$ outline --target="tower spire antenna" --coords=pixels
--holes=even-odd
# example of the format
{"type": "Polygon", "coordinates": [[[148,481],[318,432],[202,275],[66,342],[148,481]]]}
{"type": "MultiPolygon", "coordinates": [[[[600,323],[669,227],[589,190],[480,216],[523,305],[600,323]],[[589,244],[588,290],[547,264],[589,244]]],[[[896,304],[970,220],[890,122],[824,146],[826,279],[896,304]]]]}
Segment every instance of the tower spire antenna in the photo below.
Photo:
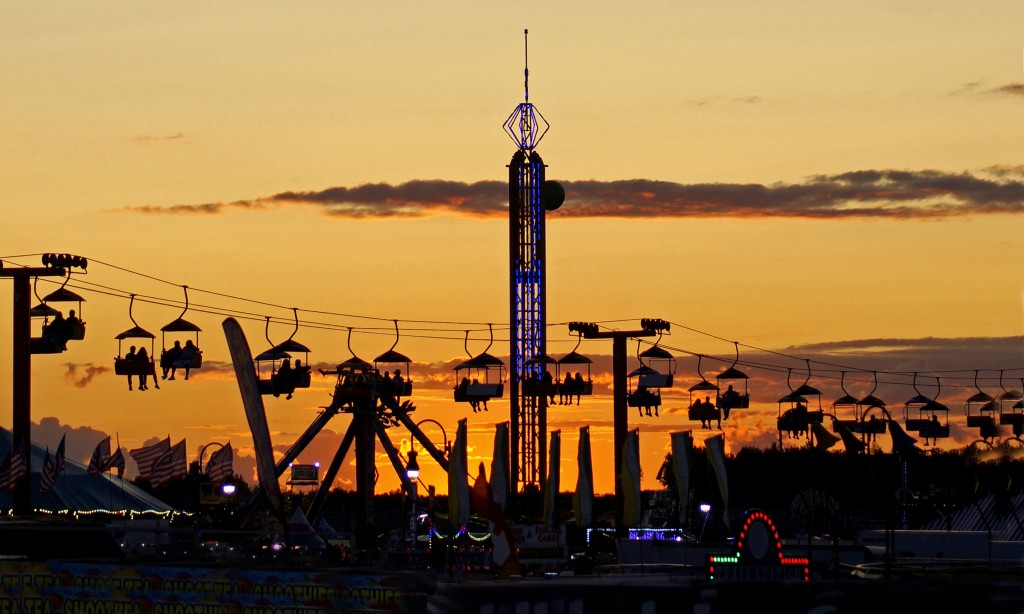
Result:
{"type": "Polygon", "coordinates": [[[524,29],[524,90],[525,100],[517,106],[504,123],[503,128],[519,149],[532,151],[537,145],[546,133],[550,126],[539,111],[529,102],[528,29],[524,29]]]}
{"type": "Polygon", "coordinates": [[[529,77],[528,62],[528,29],[524,29],[524,81],[525,101],[529,102],[529,92],[528,81],[529,77]]]}

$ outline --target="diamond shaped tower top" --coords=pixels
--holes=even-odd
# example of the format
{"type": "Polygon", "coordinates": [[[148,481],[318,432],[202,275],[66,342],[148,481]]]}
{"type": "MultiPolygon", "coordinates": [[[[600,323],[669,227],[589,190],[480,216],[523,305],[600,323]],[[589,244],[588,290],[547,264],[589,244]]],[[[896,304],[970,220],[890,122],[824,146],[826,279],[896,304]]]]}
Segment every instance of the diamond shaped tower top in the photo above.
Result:
{"type": "Polygon", "coordinates": [[[524,102],[519,104],[503,124],[504,130],[520,149],[527,150],[533,150],[542,139],[551,126],[529,100],[528,79],[529,75],[528,66],[528,30],[524,30],[524,47],[526,51],[525,56],[526,60],[524,70],[524,87],[525,93],[524,102]]]}

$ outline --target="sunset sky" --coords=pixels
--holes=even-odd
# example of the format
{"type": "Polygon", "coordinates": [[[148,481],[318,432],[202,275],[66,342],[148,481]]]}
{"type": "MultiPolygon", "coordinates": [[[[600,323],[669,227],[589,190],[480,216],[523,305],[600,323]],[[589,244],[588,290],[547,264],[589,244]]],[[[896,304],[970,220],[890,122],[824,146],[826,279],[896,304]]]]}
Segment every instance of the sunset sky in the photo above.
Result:
{"type": "MultiPolygon", "coordinates": [[[[479,415],[451,401],[451,368],[466,357],[462,331],[472,329],[471,354],[486,348],[486,322],[497,327],[493,355],[508,356],[507,164],[515,150],[500,125],[523,97],[523,28],[529,28],[530,99],[552,125],[538,150],[567,193],[566,205],[548,217],[549,354],[561,356],[574,348],[565,321],[599,321],[612,328],[634,328],[641,317],[660,317],[675,324],[663,342],[680,358],[674,391],[666,392],[661,418],[630,419],[640,432],[645,488],[652,488],[672,432],[700,426],[686,421],[687,387],[699,380],[691,353],[706,354],[701,371],[712,380],[739,341],[741,359],[774,368],[746,367],[755,407],[724,424],[728,450],[777,441],[775,422],[789,367],[795,387],[807,377],[806,358],[825,407],[841,394],[838,372],[847,370],[847,391],[860,397],[871,389],[870,370],[882,372],[877,395],[899,410],[915,394],[906,373],[920,372],[919,390],[932,397],[939,374],[957,446],[978,438],[964,426],[963,406],[978,368],[984,390],[997,395],[1000,369],[1007,387],[1021,389],[1024,372],[1024,75],[1022,69],[1024,3],[1007,1],[898,3],[728,2],[697,6],[664,2],[543,4],[314,2],[6,3],[0,7],[0,187],[0,256],[11,263],[39,265],[39,252],[69,252],[90,258],[84,313],[89,335],[65,354],[33,358],[34,441],[52,447],[67,431],[70,457],[84,459],[106,433],[131,449],[156,438],[187,439],[191,456],[207,443],[230,440],[241,453],[235,468],[252,475],[251,443],[220,326],[224,310],[245,310],[256,319],[242,322],[255,352],[265,349],[262,318],[288,319],[298,307],[311,362],[329,366],[348,358],[345,327],[354,327],[352,350],[368,361],[392,346],[394,318],[402,331],[397,350],[414,358],[416,418],[440,420],[453,437],[458,418],[470,416],[470,467],[490,459],[494,424],[508,419],[508,398],[479,415]],[[166,382],[160,390],[129,392],[112,370],[116,334],[130,327],[126,292],[180,302],[188,284],[207,364],[191,381],[166,382]]],[[[574,486],[577,428],[592,425],[596,490],[612,491],[611,457],[610,344],[593,340],[578,349],[593,358],[599,393],[576,408],[550,410],[550,429],[562,428],[562,488],[574,486]]],[[[292,400],[266,399],[275,444],[284,450],[329,401],[330,381],[319,379],[292,400]]],[[[140,325],[156,333],[182,309],[143,301],[133,312],[140,325]]],[[[328,462],[349,419],[337,418],[301,462],[328,462]]],[[[0,404],[10,407],[10,318],[0,324],[0,404]]],[[[381,452],[380,492],[398,486],[381,452]]],[[[427,461],[423,480],[447,490],[441,472],[427,461]]],[[[10,285],[0,289],[0,313],[11,314],[10,285]]],[[[287,339],[289,326],[274,324],[273,341],[287,339]]],[[[351,486],[354,472],[347,466],[338,483],[351,486]]],[[[0,426],[11,427],[10,410],[0,413],[0,426]]]]}

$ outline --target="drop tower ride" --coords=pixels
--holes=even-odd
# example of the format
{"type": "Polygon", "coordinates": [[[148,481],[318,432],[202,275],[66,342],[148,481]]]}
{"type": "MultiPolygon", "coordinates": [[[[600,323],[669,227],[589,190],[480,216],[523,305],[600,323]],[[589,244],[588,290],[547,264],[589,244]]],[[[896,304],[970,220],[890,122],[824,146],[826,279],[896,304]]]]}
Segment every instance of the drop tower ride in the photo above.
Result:
{"type": "Polygon", "coordinates": [[[547,399],[544,395],[523,395],[523,381],[530,376],[542,377],[549,359],[546,354],[546,262],[545,211],[557,209],[562,203],[564,192],[557,183],[545,184],[545,164],[535,148],[551,126],[529,100],[528,77],[528,30],[524,30],[525,53],[524,84],[524,102],[520,103],[504,123],[504,130],[518,147],[508,166],[509,172],[510,354],[510,490],[514,493],[543,486],[546,463],[547,399]]]}

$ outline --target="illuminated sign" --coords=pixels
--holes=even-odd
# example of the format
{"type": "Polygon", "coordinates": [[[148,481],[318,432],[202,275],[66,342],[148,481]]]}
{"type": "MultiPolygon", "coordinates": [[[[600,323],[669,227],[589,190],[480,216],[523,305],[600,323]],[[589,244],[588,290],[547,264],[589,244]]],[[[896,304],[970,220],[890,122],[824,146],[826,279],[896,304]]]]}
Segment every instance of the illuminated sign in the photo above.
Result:
{"type": "Polygon", "coordinates": [[[318,473],[319,467],[319,463],[314,464],[293,464],[290,466],[291,470],[291,478],[287,483],[291,485],[319,485],[319,479],[318,473]]]}
{"type": "Polygon", "coordinates": [[[705,569],[709,580],[724,579],[749,580],[798,580],[806,582],[810,580],[809,559],[802,557],[787,557],[783,555],[778,531],[770,517],[762,511],[752,511],[746,518],[738,536],[734,553],[730,555],[707,554],[705,558],[705,569]]]}

